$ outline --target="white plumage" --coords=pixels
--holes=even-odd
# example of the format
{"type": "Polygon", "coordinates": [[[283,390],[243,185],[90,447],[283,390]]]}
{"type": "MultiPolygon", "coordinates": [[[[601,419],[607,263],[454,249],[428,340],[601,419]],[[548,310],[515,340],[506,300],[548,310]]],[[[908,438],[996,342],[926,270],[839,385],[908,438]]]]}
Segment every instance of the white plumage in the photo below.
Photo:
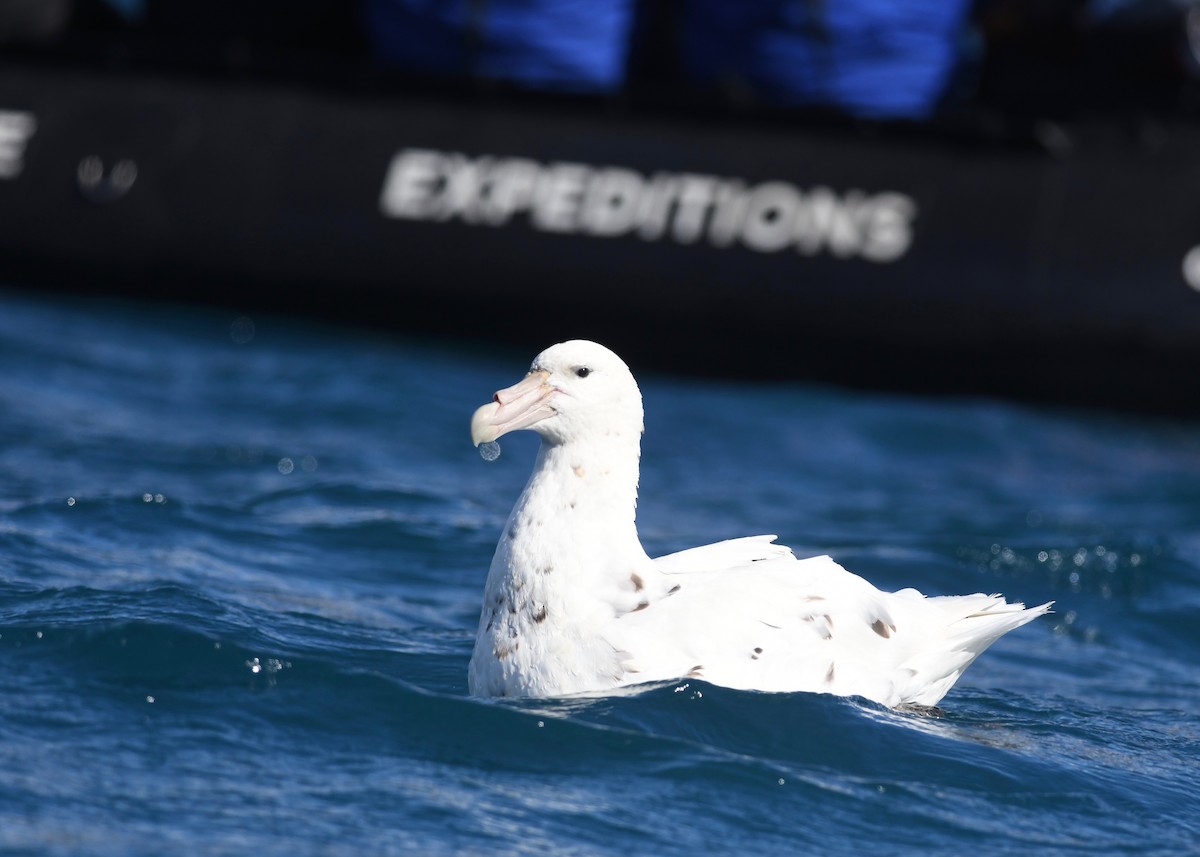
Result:
{"type": "Polygon", "coordinates": [[[935,706],[974,659],[1000,636],[1049,611],[1050,603],[1029,609],[992,594],[927,598],[912,588],[886,594],[825,556],[798,560],[771,535],[736,539],[651,559],[638,541],[635,518],[643,412],[640,392],[627,366],[615,353],[595,343],[579,340],[554,345],[538,356],[523,381],[500,392],[472,418],[472,440],[478,445],[520,428],[536,430],[542,440],[532,475],[510,515],[489,569],[477,638],[469,669],[470,691],[476,695],[546,697],[607,690],[637,683],[693,677],[727,687],[768,691],[804,691],[860,696],[887,705],[935,706]]]}

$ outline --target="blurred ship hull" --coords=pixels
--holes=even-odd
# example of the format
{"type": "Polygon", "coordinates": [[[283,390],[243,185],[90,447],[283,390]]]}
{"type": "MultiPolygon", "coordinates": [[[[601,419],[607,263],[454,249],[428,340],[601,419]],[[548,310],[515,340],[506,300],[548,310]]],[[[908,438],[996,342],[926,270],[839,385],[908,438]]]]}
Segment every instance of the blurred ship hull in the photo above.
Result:
{"type": "Polygon", "coordinates": [[[538,344],[579,336],[605,341],[642,367],[726,376],[801,379],[902,390],[1008,395],[1026,399],[1188,414],[1200,414],[1200,127],[1181,121],[1098,124],[1085,130],[1042,124],[1026,138],[932,128],[890,129],[852,123],[627,108],[598,99],[522,98],[254,82],[8,61],[0,73],[0,276],[5,282],[299,313],[414,332],[538,344]]]}

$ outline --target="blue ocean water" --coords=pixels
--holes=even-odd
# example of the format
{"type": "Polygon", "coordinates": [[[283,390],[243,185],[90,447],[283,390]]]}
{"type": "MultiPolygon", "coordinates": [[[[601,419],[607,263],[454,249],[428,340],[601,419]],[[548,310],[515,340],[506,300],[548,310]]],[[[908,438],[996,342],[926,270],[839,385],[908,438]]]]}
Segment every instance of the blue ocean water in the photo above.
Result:
{"type": "Polygon", "coordinates": [[[40,854],[736,854],[1195,854],[1200,820],[1200,426],[1143,418],[1037,408],[993,401],[908,398],[784,384],[707,383],[641,375],[647,413],[639,526],[652,555],[724,538],[771,531],[800,554],[827,553],[887,589],[913,585],[930,594],[1000,591],[1031,604],[1056,599],[1056,613],[1002,639],[968,671],[935,718],[889,712],[859,699],[735,692],[693,680],[608,699],[484,702],[467,696],[466,673],[483,581],[498,532],[532,465],[534,438],[504,437],[501,459],[485,464],[467,440],[468,416],[564,331],[519,351],[378,336],[263,316],[0,292],[0,852],[40,854]]]}

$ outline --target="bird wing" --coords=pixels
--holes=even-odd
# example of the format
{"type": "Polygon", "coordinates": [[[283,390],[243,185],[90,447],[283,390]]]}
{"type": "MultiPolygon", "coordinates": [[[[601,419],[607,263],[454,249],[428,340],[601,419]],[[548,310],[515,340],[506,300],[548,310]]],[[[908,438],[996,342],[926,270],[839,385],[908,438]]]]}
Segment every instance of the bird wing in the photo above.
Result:
{"type": "Polygon", "coordinates": [[[771,536],[761,536],[724,542],[674,554],[656,561],[673,587],[645,608],[617,617],[606,635],[617,651],[625,652],[626,684],[694,677],[729,687],[770,691],[806,691],[862,696],[890,705],[905,703],[935,704],[980,652],[1001,635],[1047,611],[1049,604],[1031,610],[986,594],[929,599],[912,589],[886,594],[826,556],[797,560],[788,548],[771,544],[771,536]]]}
{"type": "Polygon", "coordinates": [[[666,555],[655,559],[655,566],[664,573],[675,574],[699,571],[714,571],[785,556],[792,556],[791,548],[775,543],[776,535],[758,535],[727,540],[666,555]]]}

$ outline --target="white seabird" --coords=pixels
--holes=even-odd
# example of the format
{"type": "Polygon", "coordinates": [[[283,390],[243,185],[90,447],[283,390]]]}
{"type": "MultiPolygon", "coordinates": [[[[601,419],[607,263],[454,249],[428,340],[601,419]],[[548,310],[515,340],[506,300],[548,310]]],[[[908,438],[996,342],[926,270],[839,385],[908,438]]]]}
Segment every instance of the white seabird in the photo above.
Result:
{"type": "Polygon", "coordinates": [[[977,656],[1000,636],[1049,611],[1050,603],[1027,609],[998,595],[926,597],[914,589],[885,593],[825,556],[799,560],[769,535],[735,539],[651,559],[640,545],[635,519],[643,413],[640,391],[626,364],[607,347],[577,339],[552,346],[537,356],[525,378],[476,410],[470,425],[476,446],[518,429],[533,429],[542,439],[533,472],[509,517],[491,563],[469,675],[470,693],[481,696],[554,697],[689,677],[732,688],[766,691],[801,691],[864,697],[887,706],[935,706],[977,656]]]}

